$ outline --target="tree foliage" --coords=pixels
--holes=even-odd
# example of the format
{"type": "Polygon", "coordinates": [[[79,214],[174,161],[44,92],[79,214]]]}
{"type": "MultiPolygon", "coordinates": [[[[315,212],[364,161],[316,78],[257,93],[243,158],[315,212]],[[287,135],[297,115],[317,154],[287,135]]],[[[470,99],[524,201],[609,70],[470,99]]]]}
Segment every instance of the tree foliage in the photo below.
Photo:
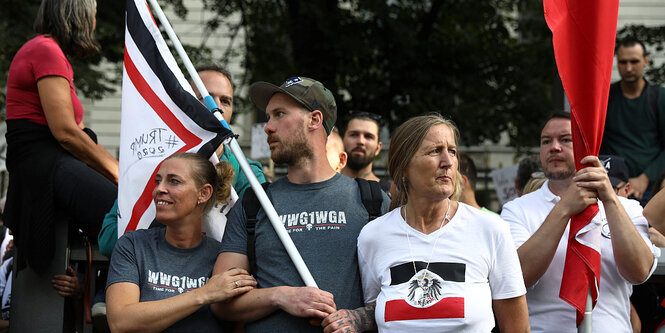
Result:
{"type": "MultiPolygon", "coordinates": [[[[484,140],[497,140],[502,132],[507,131],[513,144],[520,146],[536,144],[540,121],[551,109],[551,86],[555,76],[549,31],[544,22],[541,3],[525,0],[497,0],[478,2],[459,0],[407,1],[348,1],[326,0],[238,1],[204,0],[209,9],[239,10],[246,33],[245,49],[246,82],[263,81],[278,83],[293,75],[309,76],[320,80],[336,94],[340,116],[351,110],[366,110],[383,115],[391,130],[414,115],[437,111],[453,119],[460,127],[465,145],[475,144],[484,140]]],[[[211,26],[223,25],[221,18],[211,26]]]]}
{"type": "MultiPolygon", "coordinates": [[[[635,38],[643,42],[648,46],[647,50],[649,54],[659,53],[662,55],[665,50],[665,25],[661,26],[649,27],[642,25],[628,25],[621,29],[617,33],[617,41],[630,37],[635,38]]],[[[650,65],[647,69],[645,75],[649,81],[661,84],[665,84],[665,62],[659,66],[654,66],[653,58],[650,59],[650,65]]]]}
{"type": "MultiPolygon", "coordinates": [[[[451,118],[460,126],[463,145],[472,145],[486,140],[497,141],[502,133],[508,133],[512,145],[519,147],[536,145],[541,123],[553,107],[552,87],[557,84],[550,34],[543,17],[542,2],[529,0],[499,0],[477,1],[453,0],[308,0],[164,0],[163,4],[172,8],[178,16],[185,17],[189,1],[202,1],[210,19],[205,24],[205,35],[224,34],[230,37],[231,44],[214,52],[204,44],[186,47],[195,62],[213,60],[226,65],[234,55],[242,55],[245,72],[236,82],[243,86],[255,81],[279,83],[294,75],[310,76],[321,81],[336,94],[342,126],[343,116],[350,110],[364,110],[381,114],[391,130],[413,115],[437,111],[451,118]]],[[[103,75],[95,65],[104,60],[121,66],[124,26],[124,1],[99,1],[97,34],[104,51],[95,58],[74,61],[78,87],[86,96],[96,98],[108,93],[119,76],[103,75]]],[[[32,34],[31,24],[40,0],[26,0],[19,3],[12,0],[0,0],[3,9],[0,13],[0,80],[6,80],[6,71],[15,52],[32,34]]],[[[637,36],[661,51],[665,42],[665,27],[652,28],[633,26],[621,30],[617,36],[637,36]]],[[[655,82],[665,82],[665,66],[648,69],[647,76],[655,82]]],[[[252,108],[246,102],[244,108],[252,108]]]]}

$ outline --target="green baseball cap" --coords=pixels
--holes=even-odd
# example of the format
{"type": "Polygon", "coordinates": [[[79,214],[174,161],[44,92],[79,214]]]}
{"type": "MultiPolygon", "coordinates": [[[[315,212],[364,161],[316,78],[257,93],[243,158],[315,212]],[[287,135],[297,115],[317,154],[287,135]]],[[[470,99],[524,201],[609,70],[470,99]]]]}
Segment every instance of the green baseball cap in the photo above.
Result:
{"type": "Polygon", "coordinates": [[[333,96],[329,89],[325,88],[322,83],[310,78],[296,76],[288,79],[279,87],[267,82],[257,82],[251,85],[249,89],[249,96],[252,102],[261,110],[265,111],[268,104],[273,95],[278,92],[283,93],[293,98],[304,107],[310,111],[318,110],[322,112],[323,116],[323,123],[327,133],[330,134],[336,121],[337,113],[337,107],[333,96]]]}

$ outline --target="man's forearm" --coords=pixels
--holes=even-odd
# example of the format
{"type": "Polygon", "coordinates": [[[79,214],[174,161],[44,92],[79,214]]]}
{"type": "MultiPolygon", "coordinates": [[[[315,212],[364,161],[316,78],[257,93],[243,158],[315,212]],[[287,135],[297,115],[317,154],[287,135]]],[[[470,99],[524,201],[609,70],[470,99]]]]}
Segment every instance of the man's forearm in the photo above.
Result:
{"type": "Polygon", "coordinates": [[[641,283],[647,278],[654,260],[653,254],[634,225],[618,199],[603,203],[610,230],[612,243],[615,260],[619,271],[624,278],[633,283],[641,283]]]}
{"type": "Polygon", "coordinates": [[[570,218],[558,204],[552,210],[538,230],[523,244],[517,250],[526,286],[531,287],[540,279],[550,265],[567,224],[570,218]]]}
{"type": "Polygon", "coordinates": [[[342,309],[332,313],[321,322],[321,326],[324,327],[324,332],[359,332],[374,331],[377,329],[374,317],[376,302],[353,310],[342,309]]]}
{"type": "Polygon", "coordinates": [[[665,235],[665,191],[659,191],[647,204],[643,210],[643,214],[646,218],[651,226],[655,227],[660,233],[665,235]]]}
{"type": "Polygon", "coordinates": [[[211,310],[216,317],[221,319],[242,322],[252,322],[267,316],[280,308],[272,300],[278,286],[273,288],[256,288],[227,302],[222,302],[211,304],[211,310]]]}
{"type": "Polygon", "coordinates": [[[359,332],[372,331],[377,329],[375,318],[375,311],[376,303],[372,303],[364,307],[358,308],[351,312],[351,319],[355,326],[358,328],[359,332]]]}

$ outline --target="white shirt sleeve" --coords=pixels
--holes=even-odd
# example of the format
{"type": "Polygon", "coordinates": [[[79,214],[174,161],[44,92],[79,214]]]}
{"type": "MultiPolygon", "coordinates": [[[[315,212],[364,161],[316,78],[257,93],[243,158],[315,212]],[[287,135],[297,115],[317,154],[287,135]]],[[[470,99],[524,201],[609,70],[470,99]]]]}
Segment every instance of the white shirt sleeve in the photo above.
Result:
{"type": "Polygon", "coordinates": [[[358,261],[365,304],[370,304],[376,302],[376,299],[381,289],[381,285],[379,277],[375,272],[373,268],[365,256],[367,252],[367,248],[371,242],[366,240],[366,238],[361,235],[358,239],[358,261]]]}
{"type": "Polygon", "coordinates": [[[492,299],[504,299],[517,297],[525,294],[526,290],[518,256],[511,237],[509,227],[506,222],[502,221],[498,225],[499,233],[497,234],[496,247],[494,250],[494,259],[490,268],[489,281],[490,287],[492,294],[492,299]]]}
{"type": "Polygon", "coordinates": [[[510,201],[504,205],[500,216],[504,221],[508,222],[510,229],[510,233],[516,250],[532,236],[532,233],[529,229],[527,223],[528,219],[524,215],[522,208],[514,201],[510,201]]]}

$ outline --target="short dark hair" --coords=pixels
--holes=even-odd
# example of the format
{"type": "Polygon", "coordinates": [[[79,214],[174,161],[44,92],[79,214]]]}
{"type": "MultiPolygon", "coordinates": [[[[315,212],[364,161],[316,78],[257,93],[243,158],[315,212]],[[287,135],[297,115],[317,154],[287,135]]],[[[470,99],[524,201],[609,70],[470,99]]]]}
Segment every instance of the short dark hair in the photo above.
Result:
{"type": "Polygon", "coordinates": [[[632,47],[636,45],[640,45],[642,47],[643,51],[643,56],[647,56],[648,54],[647,50],[644,43],[641,41],[633,37],[628,37],[623,39],[618,42],[617,43],[615,47],[615,55],[621,47],[628,48],[628,47],[632,47]]]}
{"type": "Polygon", "coordinates": [[[235,87],[231,74],[227,69],[216,63],[210,62],[206,63],[204,63],[195,67],[195,69],[197,72],[207,71],[211,71],[218,72],[222,74],[228,79],[231,84],[232,88],[235,89],[235,87]]]}
{"type": "Polygon", "coordinates": [[[344,125],[342,136],[344,136],[348,127],[348,125],[351,121],[355,119],[375,122],[377,126],[377,140],[379,139],[381,128],[381,123],[382,116],[371,112],[360,110],[349,110],[347,118],[346,116],[346,121],[344,125]]]}
{"type": "Polygon", "coordinates": [[[518,167],[516,180],[518,189],[521,192],[524,188],[529,180],[531,179],[534,172],[542,171],[541,163],[538,155],[532,155],[524,158],[519,162],[518,167]]]}
{"type": "Polygon", "coordinates": [[[558,110],[551,113],[548,118],[548,121],[554,119],[566,119],[570,120],[571,119],[571,115],[569,111],[558,110]]]}
{"type": "Polygon", "coordinates": [[[458,156],[459,168],[460,173],[468,178],[470,185],[474,192],[476,188],[477,176],[477,170],[474,162],[472,158],[467,154],[461,151],[458,156]]]}
{"type": "Polygon", "coordinates": [[[42,0],[33,27],[35,32],[39,34],[48,34],[55,40],[66,55],[75,57],[82,58],[96,54],[100,48],[99,42],[95,42],[93,24],[96,7],[96,0],[42,0]]]}
{"type": "Polygon", "coordinates": [[[545,125],[551,120],[556,119],[564,119],[571,120],[571,116],[569,111],[558,110],[551,113],[550,113],[546,119],[541,125],[541,130],[544,129],[545,125]]]}

